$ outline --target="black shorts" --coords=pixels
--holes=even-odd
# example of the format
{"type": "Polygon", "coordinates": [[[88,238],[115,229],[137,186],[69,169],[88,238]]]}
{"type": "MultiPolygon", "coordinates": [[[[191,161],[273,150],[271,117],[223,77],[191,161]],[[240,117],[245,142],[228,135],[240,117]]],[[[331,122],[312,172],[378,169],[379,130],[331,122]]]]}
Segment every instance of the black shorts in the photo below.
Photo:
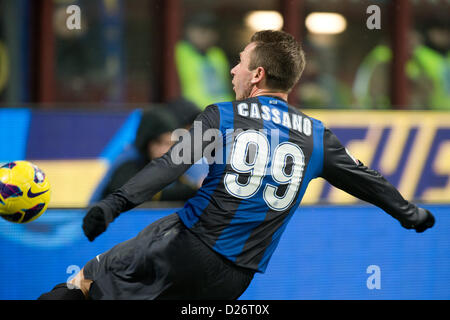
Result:
{"type": "Polygon", "coordinates": [[[88,262],[84,268],[84,277],[93,281],[89,293],[91,299],[136,299],[140,300],[149,299],[211,299],[220,300],[237,299],[246,289],[254,276],[254,271],[237,266],[208,247],[195,235],[186,228],[175,212],[149,225],[135,237],[119,244],[88,262]]]}

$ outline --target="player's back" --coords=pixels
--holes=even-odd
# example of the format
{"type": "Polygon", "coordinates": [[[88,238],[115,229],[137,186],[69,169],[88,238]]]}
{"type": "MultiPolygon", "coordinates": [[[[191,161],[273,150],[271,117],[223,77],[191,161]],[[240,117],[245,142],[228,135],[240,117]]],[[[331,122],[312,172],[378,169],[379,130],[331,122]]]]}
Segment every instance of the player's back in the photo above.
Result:
{"type": "Polygon", "coordinates": [[[261,96],[240,101],[220,103],[213,107],[218,109],[220,116],[218,128],[221,138],[221,156],[216,156],[216,162],[210,166],[209,173],[202,186],[195,197],[188,201],[179,214],[186,226],[196,234],[209,246],[230,260],[241,266],[263,272],[291,216],[297,208],[311,179],[315,178],[321,173],[323,156],[323,126],[320,122],[305,115],[279,98],[267,96],[261,96]]]}

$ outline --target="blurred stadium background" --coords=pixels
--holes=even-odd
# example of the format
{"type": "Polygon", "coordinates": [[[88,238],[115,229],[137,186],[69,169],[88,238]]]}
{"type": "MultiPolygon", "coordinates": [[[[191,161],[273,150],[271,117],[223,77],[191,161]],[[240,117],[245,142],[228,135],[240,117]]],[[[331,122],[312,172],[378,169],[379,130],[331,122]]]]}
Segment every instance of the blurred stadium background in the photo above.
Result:
{"type": "MultiPolygon", "coordinates": [[[[450,0],[405,0],[387,1],[345,0],[220,0],[0,0],[0,122],[2,129],[0,164],[16,160],[29,160],[44,169],[52,185],[52,198],[48,212],[31,224],[16,225],[0,220],[0,299],[34,299],[57,283],[66,281],[79,266],[116,244],[133,236],[147,224],[181,206],[181,201],[170,202],[152,201],[120,217],[105,234],[93,243],[87,241],[81,231],[81,222],[87,206],[98,197],[100,188],[120,155],[133,143],[143,112],[148,109],[163,108],[182,96],[204,109],[202,87],[212,83],[229,83],[229,75],[216,70],[228,70],[236,63],[239,53],[256,30],[269,28],[286,30],[302,41],[307,59],[306,71],[290,96],[290,101],[331,128],[351,152],[367,165],[379,171],[408,198],[431,209],[437,217],[436,227],[420,235],[402,229],[394,220],[377,208],[369,206],[319,180],[313,181],[297,213],[289,224],[265,275],[258,275],[242,299],[450,299],[450,263],[450,0]],[[196,54],[182,51],[178,45],[188,41],[191,20],[204,27],[214,27],[215,52],[211,61],[198,62],[196,54]],[[366,11],[371,4],[380,7],[381,29],[368,29],[367,20],[372,14],[366,11]],[[81,28],[72,30],[67,25],[69,5],[80,7],[81,28]],[[369,289],[367,267],[377,265],[381,272],[381,288],[369,289]],[[188,83],[198,82],[200,88],[187,88],[185,76],[196,73],[186,67],[202,65],[208,78],[188,79],[188,83]]],[[[201,181],[204,167],[200,165],[188,177],[194,185],[201,181]]],[[[231,88],[222,85],[222,97],[231,96],[231,88]]]]}

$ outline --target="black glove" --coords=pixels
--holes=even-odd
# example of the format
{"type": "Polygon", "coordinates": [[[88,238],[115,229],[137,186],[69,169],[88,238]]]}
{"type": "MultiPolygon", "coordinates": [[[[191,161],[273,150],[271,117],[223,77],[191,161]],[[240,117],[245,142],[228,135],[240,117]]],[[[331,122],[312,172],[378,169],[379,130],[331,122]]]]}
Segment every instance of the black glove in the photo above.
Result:
{"type": "Polygon", "coordinates": [[[433,227],[435,223],[435,219],[431,212],[425,209],[421,208],[419,208],[419,214],[421,222],[414,226],[414,228],[417,233],[421,233],[425,231],[426,229],[431,228],[433,227]]]}
{"type": "Polygon", "coordinates": [[[82,226],[84,233],[89,240],[89,241],[93,241],[96,237],[105,231],[107,227],[106,221],[104,213],[100,207],[94,206],[87,213],[83,220],[83,224],[82,226]]]}

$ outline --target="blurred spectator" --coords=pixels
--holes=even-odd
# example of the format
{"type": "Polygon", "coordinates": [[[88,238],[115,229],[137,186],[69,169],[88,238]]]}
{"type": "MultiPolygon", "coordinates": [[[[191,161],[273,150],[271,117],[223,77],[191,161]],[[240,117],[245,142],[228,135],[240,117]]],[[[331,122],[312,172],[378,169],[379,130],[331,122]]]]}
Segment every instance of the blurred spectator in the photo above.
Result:
{"type": "Polygon", "coordinates": [[[223,50],[215,46],[219,36],[216,27],[216,18],[211,13],[200,13],[191,18],[187,23],[185,29],[185,38],[177,43],[175,50],[175,56],[182,94],[186,98],[193,102],[202,110],[212,103],[223,101],[229,101],[234,98],[231,94],[230,66],[223,50]]]}
{"type": "MultiPolygon", "coordinates": [[[[143,112],[140,124],[136,134],[136,138],[132,150],[127,150],[128,157],[120,157],[112,167],[112,172],[106,176],[107,182],[102,192],[100,197],[103,198],[124,184],[147,164],[152,160],[160,157],[166,153],[172,145],[171,137],[172,131],[176,129],[179,123],[172,115],[169,111],[161,108],[155,108],[143,112]]],[[[190,183],[183,177],[165,188],[148,201],[183,201],[193,196],[197,190],[197,186],[190,183]]],[[[96,201],[92,198],[91,201],[96,201]]]]}
{"type": "Polygon", "coordinates": [[[308,59],[307,64],[301,78],[301,84],[298,88],[299,93],[302,107],[313,108],[320,108],[329,107],[332,99],[329,91],[325,89],[321,81],[321,76],[322,72],[320,63],[317,54],[312,54],[308,51],[308,59]]]}
{"type": "Polygon", "coordinates": [[[387,81],[389,72],[389,65],[392,59],[392,53],[390,48],[386,44],[381,44],[373,48],[363,60],[357,71],[354,82],[353,91],[356,101],[356,108],[367,109],[385,109],[390,108],[391,104],[389,96],[389,81],[387,81]]]}
{"type": "Polygon", "coordinates": [[[201,112],[197,106],[192,102],[184,98],[179,98],[169,102],[167,105],[168,110],[175,118],[177,122],[177,128],[182,128],[189,129],[196,118],[201,112]]]}
{"type": "MultiPolygon", "coordinates": [[[[191,126],[196,118],[200,113],[200,109],[193,103],[183,98],[180,98],[175,100],[168,103],[168,110],[174,115],[178,122],[178,128],[183,128],[189,130],[191,126]]],[[[208,173],[209,167],[207,163],[201,160],[200,160],[189,168],[184,174],[184,178],[192,184],[196,186],[200,187],[204,179],[208,173]]]]}
{"type": "Polygon", "coordinates": [[[412,81],[413,88],[411,88],[412,99],[411,103],[413,106],[419,104],[434,110],[450,110],[450,32],[446,25],[441,25],[437,23],[433,26],[428,28],[423,37],[417,32],[414,33],[412,38],[414,47],[411,58],[406,67],[406,71],[409,77],[412,81]],[[418,92],[423,92],[424,101],[415,98],[418,92]],[[419,100],[417,104],[416,100],[419,100]]]}
{"type": "Polygon", "coordinates": [[[302,107],[309,108],[348,108],[351,104],[352,97],[351,90],[348,85],[336,75],[338,69],[336,65],[337,57],[337,50],[335,40],[329,35],[309,35],[305,40],[304,47],[307,57],[307,62],[298,87],[298,91],[302,107]]]}
{"type": "Polygon", "coordinates": [[[104,71],[105,51],[103,45],[102,30],[101,26],[96,20],[97,17],[94,3],[89,4],[89,6],[84,8],[85,13],[81,22],[81,29],[69,30],[66,25],[67,15],[67,5],[62,3],[55,4],[53,16],[53,28],[55,39],[55,73],[56,81],[55,100],[63,102],[88,101],[95,101],[103,97],[105,89],[103,84],[107,82],[107,77],[104,71]]]}
{"type": "MultiPolygon", "coordinates": [[[[439,51],[428,45],[434,43],[429,35],[427,42],[418,31],[412,31],[410,37],[411,55],[405,66],[405,70],[410,87],[409,106],[411,108],[442,110],[450,110],[450,100],[449,79],[450,61],[448,51],[448,41],[447,44],[447,51],[439,51]]],[[[357,102],[357,108],[391,108],[391,103],[389,97],[389,84],[386,80],[390,71],[389,66],[393,58],[393,54],[391,48],[385,44],[381,44],[372,49],[361,64],[356,75],[353,89],[357,102]]]]}

